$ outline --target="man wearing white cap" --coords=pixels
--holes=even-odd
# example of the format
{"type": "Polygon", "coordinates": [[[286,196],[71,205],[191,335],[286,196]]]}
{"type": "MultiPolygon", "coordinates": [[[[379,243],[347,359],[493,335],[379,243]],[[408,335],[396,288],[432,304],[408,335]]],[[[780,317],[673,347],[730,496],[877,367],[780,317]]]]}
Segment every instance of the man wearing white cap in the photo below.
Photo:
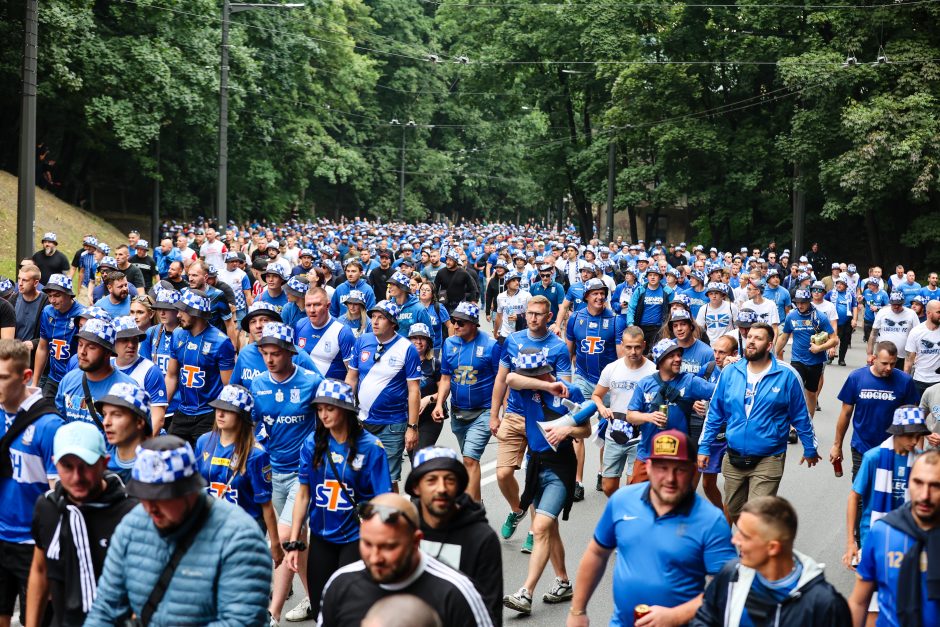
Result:
{"type": "Polygon", "coordinates": [[[57,624],[63,627],[77,627],[83,624],[97,593],[97,580],[101,573],[112,534],[116,526],[139,501],[126,494],[123,483],[118,476],[107,472],[109,458],[101,432],[91,424],[78,422],[65,425],[56,432],[53,447],[59,481],[55,488],[37,500],[33,514],[32,536],[35,542],[27,600],[27,625],[42,625],[48,598],[57,624]]]}

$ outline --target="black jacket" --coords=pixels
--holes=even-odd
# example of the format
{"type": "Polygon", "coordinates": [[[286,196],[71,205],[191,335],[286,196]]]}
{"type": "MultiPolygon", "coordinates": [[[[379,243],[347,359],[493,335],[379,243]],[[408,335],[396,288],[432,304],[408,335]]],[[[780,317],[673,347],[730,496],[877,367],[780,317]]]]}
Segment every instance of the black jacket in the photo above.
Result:
{"type": "Polygon", "coordinates": [[[746,606],[757,627],[769,627],[798,625],[802,627],[851,627],[852,623],[850,611],[846,601],[825,578],[821,566],[807,556],[793,552],[803,565],[803,573],[797,586],[783,602],[778,604],[763,604],[749,596],[750,585],[754,577],[753,569],[742,566],[738,560],[729,561],[705,589],[703,603],[690,624],[690,627],[722,627],[739,625],[742,612],[746,606]],[[767,617],[762,619],[756,619],[759,614],[767,617]]]}
{"type": "MultiPolygon", "coordinates": [[[[445,528],[430,528],[422,519],[421,529],[424,534],[422,550],[433,557],[462,572],[471,579],[486,605],[494,625],[502,625],[503,578],[500,541],[488,522],[484,508],[464,493],[457,498],[458,512],[445,528]]],[[[420,513],[420,504],[416,504],[420,513]]]]}
{"type": "Polygon", "coordinates": [[[479,298],[479,292],[476,280],[472,278],[468,272],[462,268],[458,267],[453,270],[445,268],[438,272],[435,278],[434,283],[438,293],[448,311],[453,312],[461,301],[476,302],[479,298]]]}

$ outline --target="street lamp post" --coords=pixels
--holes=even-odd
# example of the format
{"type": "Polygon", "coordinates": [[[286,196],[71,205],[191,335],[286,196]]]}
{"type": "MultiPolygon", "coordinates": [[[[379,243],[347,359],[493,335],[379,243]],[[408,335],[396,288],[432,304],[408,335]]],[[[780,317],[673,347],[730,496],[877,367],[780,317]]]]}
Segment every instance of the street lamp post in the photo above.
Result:
{"type": "Polygon", "coordinates": [[[229,26],[231,14],[256,9],[291,9],[305,7],[303,3],[276,4],[270,3],[259,3],[255,4],[235,2],[223,0],[222,13],[222,32],[220,78],[220,107],[217,199],[217,220],[219,228],[223,233],[227,222],[227,173],[228,151],[227,135],[228,131],[228,48],[229,26]]]}
{"type": "Polygon", "coordinates": [[[36,164],[35,160],[36,140],[37,57],[38,39],[38,0],[27,0],[24,29],[24,51],[22,71],[22,87],[20,149],[18,187],[16,250],[17,262],[32,255],[34,244],[35,198],[35,182],[36,164]]]}

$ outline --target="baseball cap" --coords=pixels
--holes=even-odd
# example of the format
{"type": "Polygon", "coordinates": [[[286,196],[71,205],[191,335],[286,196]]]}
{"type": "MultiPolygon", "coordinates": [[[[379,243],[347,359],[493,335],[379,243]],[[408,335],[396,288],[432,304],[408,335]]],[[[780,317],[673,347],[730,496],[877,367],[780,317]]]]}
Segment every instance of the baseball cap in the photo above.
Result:
{"type": "Polygon", "coordinates": [[[55,434],[53,444],[53,458],[56,463],[68,455],[75,455],[87,464],[94,464],[107,454],[103,434],[95,425],[82,421],[74,421],[66,424],[58,429],[55,434]]]}
{"type": "Polygon", "coordinates": [[[669,460],[687,462],[692,461],[690,448],[686,434],[676,429],[670,429],[659,433],[654,436],[651,443],[649,460],[669,460]]]}

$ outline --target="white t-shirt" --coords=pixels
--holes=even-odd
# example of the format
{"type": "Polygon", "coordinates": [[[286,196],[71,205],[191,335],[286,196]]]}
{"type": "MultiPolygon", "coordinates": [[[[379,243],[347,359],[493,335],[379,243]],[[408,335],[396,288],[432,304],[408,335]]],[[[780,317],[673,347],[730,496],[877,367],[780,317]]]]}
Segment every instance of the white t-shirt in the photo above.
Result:
{"type": "Polygon", "coordinates": [[[497,305],[496,310],[498,314],[502,314],[501,325],[498,332],[500,337],[507,337],[511,334],[516,331],[516,321],[509,319],[510,315],[523,316],[528,302],[532,297],[529,292],[520,289],[515,295],[510,296],[508,291],[500,292],[497,297],[497,305]]]}
{"type": "Polygon", "coordinates": [[[908,338],[912,330],[920,324],[918,317],[911,309],[904,307],[900,313],[893,312],[890,306],[881,308],[876,314],[873,324],[873,328],[878,330],[877,341],[891,341],[897,348],[897,357],[903,360],[907,355],[906,347],[908,338]]]}
{"type": "MultiPolygon", "coordinates": [[[[642,366],[636,369],[632,369],[626,364],[625,359],[618,359],[606,366],[602,371],[597,384],[609,389],[609,407],[612,411],[626,414],[636,386],[640,380],[657,372],[655,365],[645,358],[642,366]]],[[[630,428],[624,425],[610,424],[605,435],[606,440],[613,441],[611,435],[612,429],[618,429],[630,432],[630,428]]]]}
{"type": "Polygon", "coordinates": [[[224,244],[218,239],[213,242],[205,241],[200,248],[199,254],[208,264],[212,264],[219,270],[224,269],[224,254],[227,250],[224,244]]]}
{"type": "Polygon", "coordinates": [[[915,353],[916,357],[912,373],[915,380],[926,383],[940,383],[940,375],[936,371],[940,366],[940,328],[930,330],[925,322],[919,324],[909,333],[905,347],[905,354],[915,353]]]}
{"type": "Polygon", "coordinates": [[[819,303],[812,302],[813,307],[821,314],[828,318],[833,329],[836,329],[838,321],[838,313],[834,304],[826,300],[824,300],[819,303]]]}
{"type": "Polygon", "coordinates": [[[749,363],[746,368],[747,376],[747,382],[745,404],[744,404],[746,416],[749,417],[753,406],[753,402],[758,384],[769,370],[772,364],[771,363],[761,371],[757,372],[752,372],[749,363]]]}
{"type": "Polygon", "coordinates": [[[755,303],[753,299],[746,301],[742,308],[748,308],[752,310],[756,313],[758,322],[763,322],[772,325],[780,323],[778,311],[778,308],[775,302],[765,298],[760,304],[755,303]]]}
{"type": "Polygon", "coordinates": [[[714,308],[710,302],[699,308],[696,318],[696,322],[699,326],[704,328],[711,342],[713,342],[723,335],[736,332],[736,323],[738,311],[737,307],[727,302],[723,302],[720,307],[714,308]]]}

